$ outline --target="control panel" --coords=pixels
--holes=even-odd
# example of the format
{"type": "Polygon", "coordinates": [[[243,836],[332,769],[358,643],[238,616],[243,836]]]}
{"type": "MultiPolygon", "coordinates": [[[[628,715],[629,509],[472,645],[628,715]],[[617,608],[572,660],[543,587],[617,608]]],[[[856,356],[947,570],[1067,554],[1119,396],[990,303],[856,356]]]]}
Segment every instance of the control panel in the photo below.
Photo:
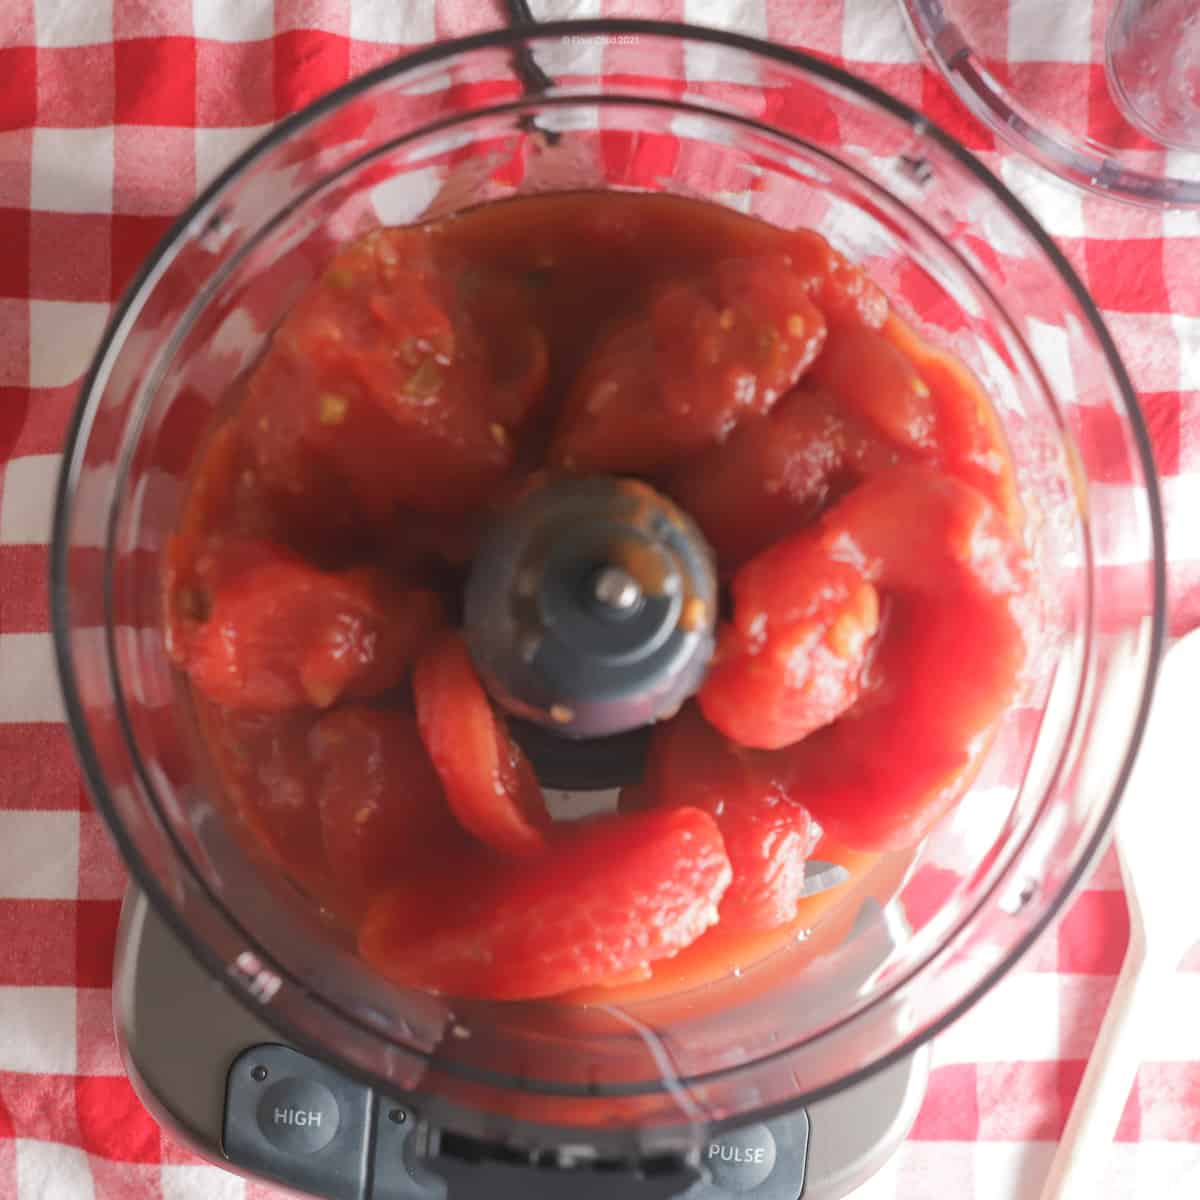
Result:
{"type": "Polygon", "coordinates": [[[805,1110],[717,1135],[696,1154],[617,1162],[603,1159],[558,1161],[552,1151],[527,1154],[506,1146],[491,1145],[433,1127],[408,1105],[392,1101],[287,1046],[267,1043],[248,1048],[232,1063],[227,1082],[221,1149],[232,1165],[328,1200],[611,1200],[799,1200],[804,1190],[810,1126],[805,1110]]]}

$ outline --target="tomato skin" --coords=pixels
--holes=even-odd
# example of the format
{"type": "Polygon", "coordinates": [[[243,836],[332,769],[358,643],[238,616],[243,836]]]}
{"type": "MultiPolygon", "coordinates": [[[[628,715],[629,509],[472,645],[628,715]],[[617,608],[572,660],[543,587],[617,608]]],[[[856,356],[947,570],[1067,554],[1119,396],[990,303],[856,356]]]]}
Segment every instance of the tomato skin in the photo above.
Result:
{"type": "Polygon", "coordinates": [[[323,715],[308,733],[307,746],[315,777],[315,797],[325,858],[331,872],[360,909],[372,895],[399,881],[431,860],[463,852],[467,841],[449,811],[438,776],[421,741],[413,714],[351,706],[323,715]]]}
{"type": "Polygon", "coordinates": [[[339,698],[365,698],[384,692],[402,679],[422,643],[444,621],[440,598],[425,589],[396,587],[382,572],[367,567],[339,573],[322,572],[277,547],[261,544],[232,543],[219,548],[216,561],[238,564],[226,572],[216,566],[210,611],[200,620],[187,642],[184,666],[194,687],[211,700],[231,707],[267,711],[303,706],[326,708],[339,698]]]}
{"type": "Polygon", "coordinates": [[[727,576],[748,559],[813,520],[830,501],[862,479],[897,463],[899,454],[841,408],[827,393],[808,389],[807,382],[781,401],[766,418],[741,425],[724,444],[710,448],[676,466],[664,480],[664,489],[694,518],[717,556],[720,572],[727,576]]]}
{"type": "Polygon", "coordinates": [[[444,787],[449,806],[463,828],[496,851],[515,856],[532,856],[544,851],[550,820],[534,770],[495,713],[478,677],[462,634],[454,633],[443,635],[416,663],[412,682],[421,736],[444,787]]]}
{"type": "Polygon", "coordinates": [[[817,833],[807,810],[787,797],[785,776],[775,775],[771,757],[748,752],[731,743],[710,726],[693,704],[656,729],[648,760],[644,792],[621,796],[622,812],[650,806],[695,807],[712,815],[722,836],[732,869],[732,881],[719,906],[721,932],[770,930],[794,919],[803,893],[806,863],[817,833]]]}
{"type": "Polygon", "coordinates": [[[823,545],[814,546],[801,536],[777,543],[739,569],[732,583],[734,619],[720,627],[714,661],[697,697],[706,718],[725,735],[744,746],[773,750],[792,744],[839,717],[858,700],[864,670],[879,626],[879,595],[854,564],[829,558],[823,545]]]}
{"type": "Polygon", "coordinates": [[[373,902],[359,931],[359,951],[368,962],[398,983],[454,995],[509,1000],[547,996],[625,976],[692,943],[717,920],[717,906],[729,883],[731,869],[717,828],[709,814],[686,808],[595,819],[557,834],[551,852],[529,861],[496,860],[483,854],[459,863],[451,878],[445,869],[418,883],[383,893],[373,902]]]}
{"type": "Polygon", "coordinates": [[[654,471],[682,457],[728,437],[741,421],[768,413],[781,395],[796,383],[821,350],[825,335],[825,319],[810,299],[808,281],[791,271],[785,258],[722,261],[703,274],[665,282],[652,292],[643,312],[625,320],[601,336],[571,385],[548,453],[551,466],[580,473],[654,471]]]}

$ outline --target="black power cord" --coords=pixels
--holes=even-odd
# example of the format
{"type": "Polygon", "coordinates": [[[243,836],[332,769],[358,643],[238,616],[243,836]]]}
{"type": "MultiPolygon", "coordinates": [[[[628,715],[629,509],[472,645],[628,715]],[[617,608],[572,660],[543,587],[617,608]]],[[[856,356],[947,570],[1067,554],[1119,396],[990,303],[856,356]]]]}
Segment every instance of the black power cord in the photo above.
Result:
{"type": "MultiPolygon", "coordinates": [[[[553,79],[543,71],[527,45],[521,45],[513,54],[514,67],[520,77],[526,92],[534,94],[543,92],[553,85],[553,79]]],[[[538,23],[526,0],[504,0],[504,6],[510,27],[518,30],[532,28],[538,23]]]]}
{"type": "MultiPolygon", "coordinates": [[[[554,80],[542,69],[528,45],[523,43],[513,50],[512,57],[513,66],[527,96],[540,95],[553,86],[554,80]]],[[[508,25],[516,31],[533,29],[538,24],[526,0],[503,0],[508,25]]],[[[520,126],[527,131],[540,133],[548,145],[556,145],[561,135],[556,131],[542,130],[530,115],[520,118],[520,126]]]]}

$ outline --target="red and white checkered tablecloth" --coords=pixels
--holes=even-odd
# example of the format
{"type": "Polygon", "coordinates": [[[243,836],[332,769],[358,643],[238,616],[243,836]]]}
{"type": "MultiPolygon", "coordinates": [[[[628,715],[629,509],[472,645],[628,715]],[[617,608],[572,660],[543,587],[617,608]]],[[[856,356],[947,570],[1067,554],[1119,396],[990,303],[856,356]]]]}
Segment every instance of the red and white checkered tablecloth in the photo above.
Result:
{"type": "MultiPolygon", "coordinates": [[[[124,875],[73,765],[53,674],[45,587],[50,503],[65,426],[79,380],[116,296],[174,215],[218,169],[282,115],[404,48],[496,25],[500,15],[491,0],[4,0],[0,5],[0,1200],[260,1200],[278,1194],[204,1165],[159,1132],[123,1076],[110,1025],[111,957],[124,875]]],[[[1167,498],[1176,631],[1200,622],[1200,214],[1150,214],[1062,188],[997,145],[914,53],[893,0],[531,0],[538,17],[657,16],[725,26],[830,55],[929,114],[976,152],[1026,200],[1082,273],[1118,341],[1148,416],[1167,498]]],[[[1111,854],[1061,922],[982,1004],[938,1040],[929,1094],[910,1140],[862,1194],[863,1200],[1035,1200],[1121,963],[1127,936],[1126,907],[1111,854]]],[[[1200,954],[1193,953],[1176,976],[1096,1194],[1099,1200],[1200,1198],[1200,954]]],[[[1105,104],[1102,72],[1090,63],[1088,27],[1099,28],[1111,0],[1048,0],[1038,28],[1011,28],[1009,59],[1040,62],[1064,94],[1105,104]]]]}

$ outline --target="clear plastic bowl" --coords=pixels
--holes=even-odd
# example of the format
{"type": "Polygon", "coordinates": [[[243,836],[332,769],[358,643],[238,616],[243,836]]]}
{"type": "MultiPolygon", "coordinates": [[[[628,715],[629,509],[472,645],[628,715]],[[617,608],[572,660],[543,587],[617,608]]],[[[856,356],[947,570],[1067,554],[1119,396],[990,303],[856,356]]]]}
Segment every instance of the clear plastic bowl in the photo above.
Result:
{"type": "Polygon", "coordinates": [[[1143,418],[1107,330],[1070,266],[1003,184],[919,114],[824,62],[738,36],[657,23],[590,22],[490,34],[431,47],[363,77],[284,122],[222,173],[176,224],[122,300],[87,376],[69,436],[56,506],[52,549],[53,625],[67,712],[88,783],[135,881],[205,967],[295,1044],[394,1093],[413,1096],[434,1121],[468,1132],[536,1144],[579,1140],[616,1153],[644,1153],[842,1088],[896,1059],[955,1019],[1002,976],[1059,910],[1102,846],[1144,722],[1163,625],[1164,559],[1158,492],[1143,418]],[[545,1003],[455,1005],[388,985],[356,959],[349,940],[280,880],[258,870],[222,821],[160,633],[159,556],[179,509],[196,442],[228,388],[334,247],[371,229],[530,191],[607,188],[694,195],[788,226],[813,226],[873,274],[928,338],[957,352],[990,390],[1015,459],[1044,601],[1043,637],[1020,704],[1014,707],[971,794],[908,861],[889,861],[872,882],[879,902],[839,906],[807,939],[736,978],[654,1002],[574,1008],[545,1003]],[[1114,693],[1123,645],[1147,613],[1154,633],[1114,693]],[[531,53],[553,82],[542,94],[523,90],[516,52],[531,53]]]}
{"type": "Polygon", "coordinates": [[[1114,25],[1121,0],[899,0],[915,39],[964,105],[1015,150],[1064,180],[1103,197],[1153,208],[1187,208],[1200,205],[1200,155],[1194,137],[1180,141],[1168,98],[1178,91],[1196,43],[1194,30],[1178,67],[1169,51],[1184,44],[1180,14],[1189,1],[1180,2],[1174,14],[1158,0],[1151,24],[1171,31],[1148,63],[1136,41],[1126,53],[1125,19],[1114,25]],[[1141,113],[1153,117],[1153,130],[1141,113]]]}

